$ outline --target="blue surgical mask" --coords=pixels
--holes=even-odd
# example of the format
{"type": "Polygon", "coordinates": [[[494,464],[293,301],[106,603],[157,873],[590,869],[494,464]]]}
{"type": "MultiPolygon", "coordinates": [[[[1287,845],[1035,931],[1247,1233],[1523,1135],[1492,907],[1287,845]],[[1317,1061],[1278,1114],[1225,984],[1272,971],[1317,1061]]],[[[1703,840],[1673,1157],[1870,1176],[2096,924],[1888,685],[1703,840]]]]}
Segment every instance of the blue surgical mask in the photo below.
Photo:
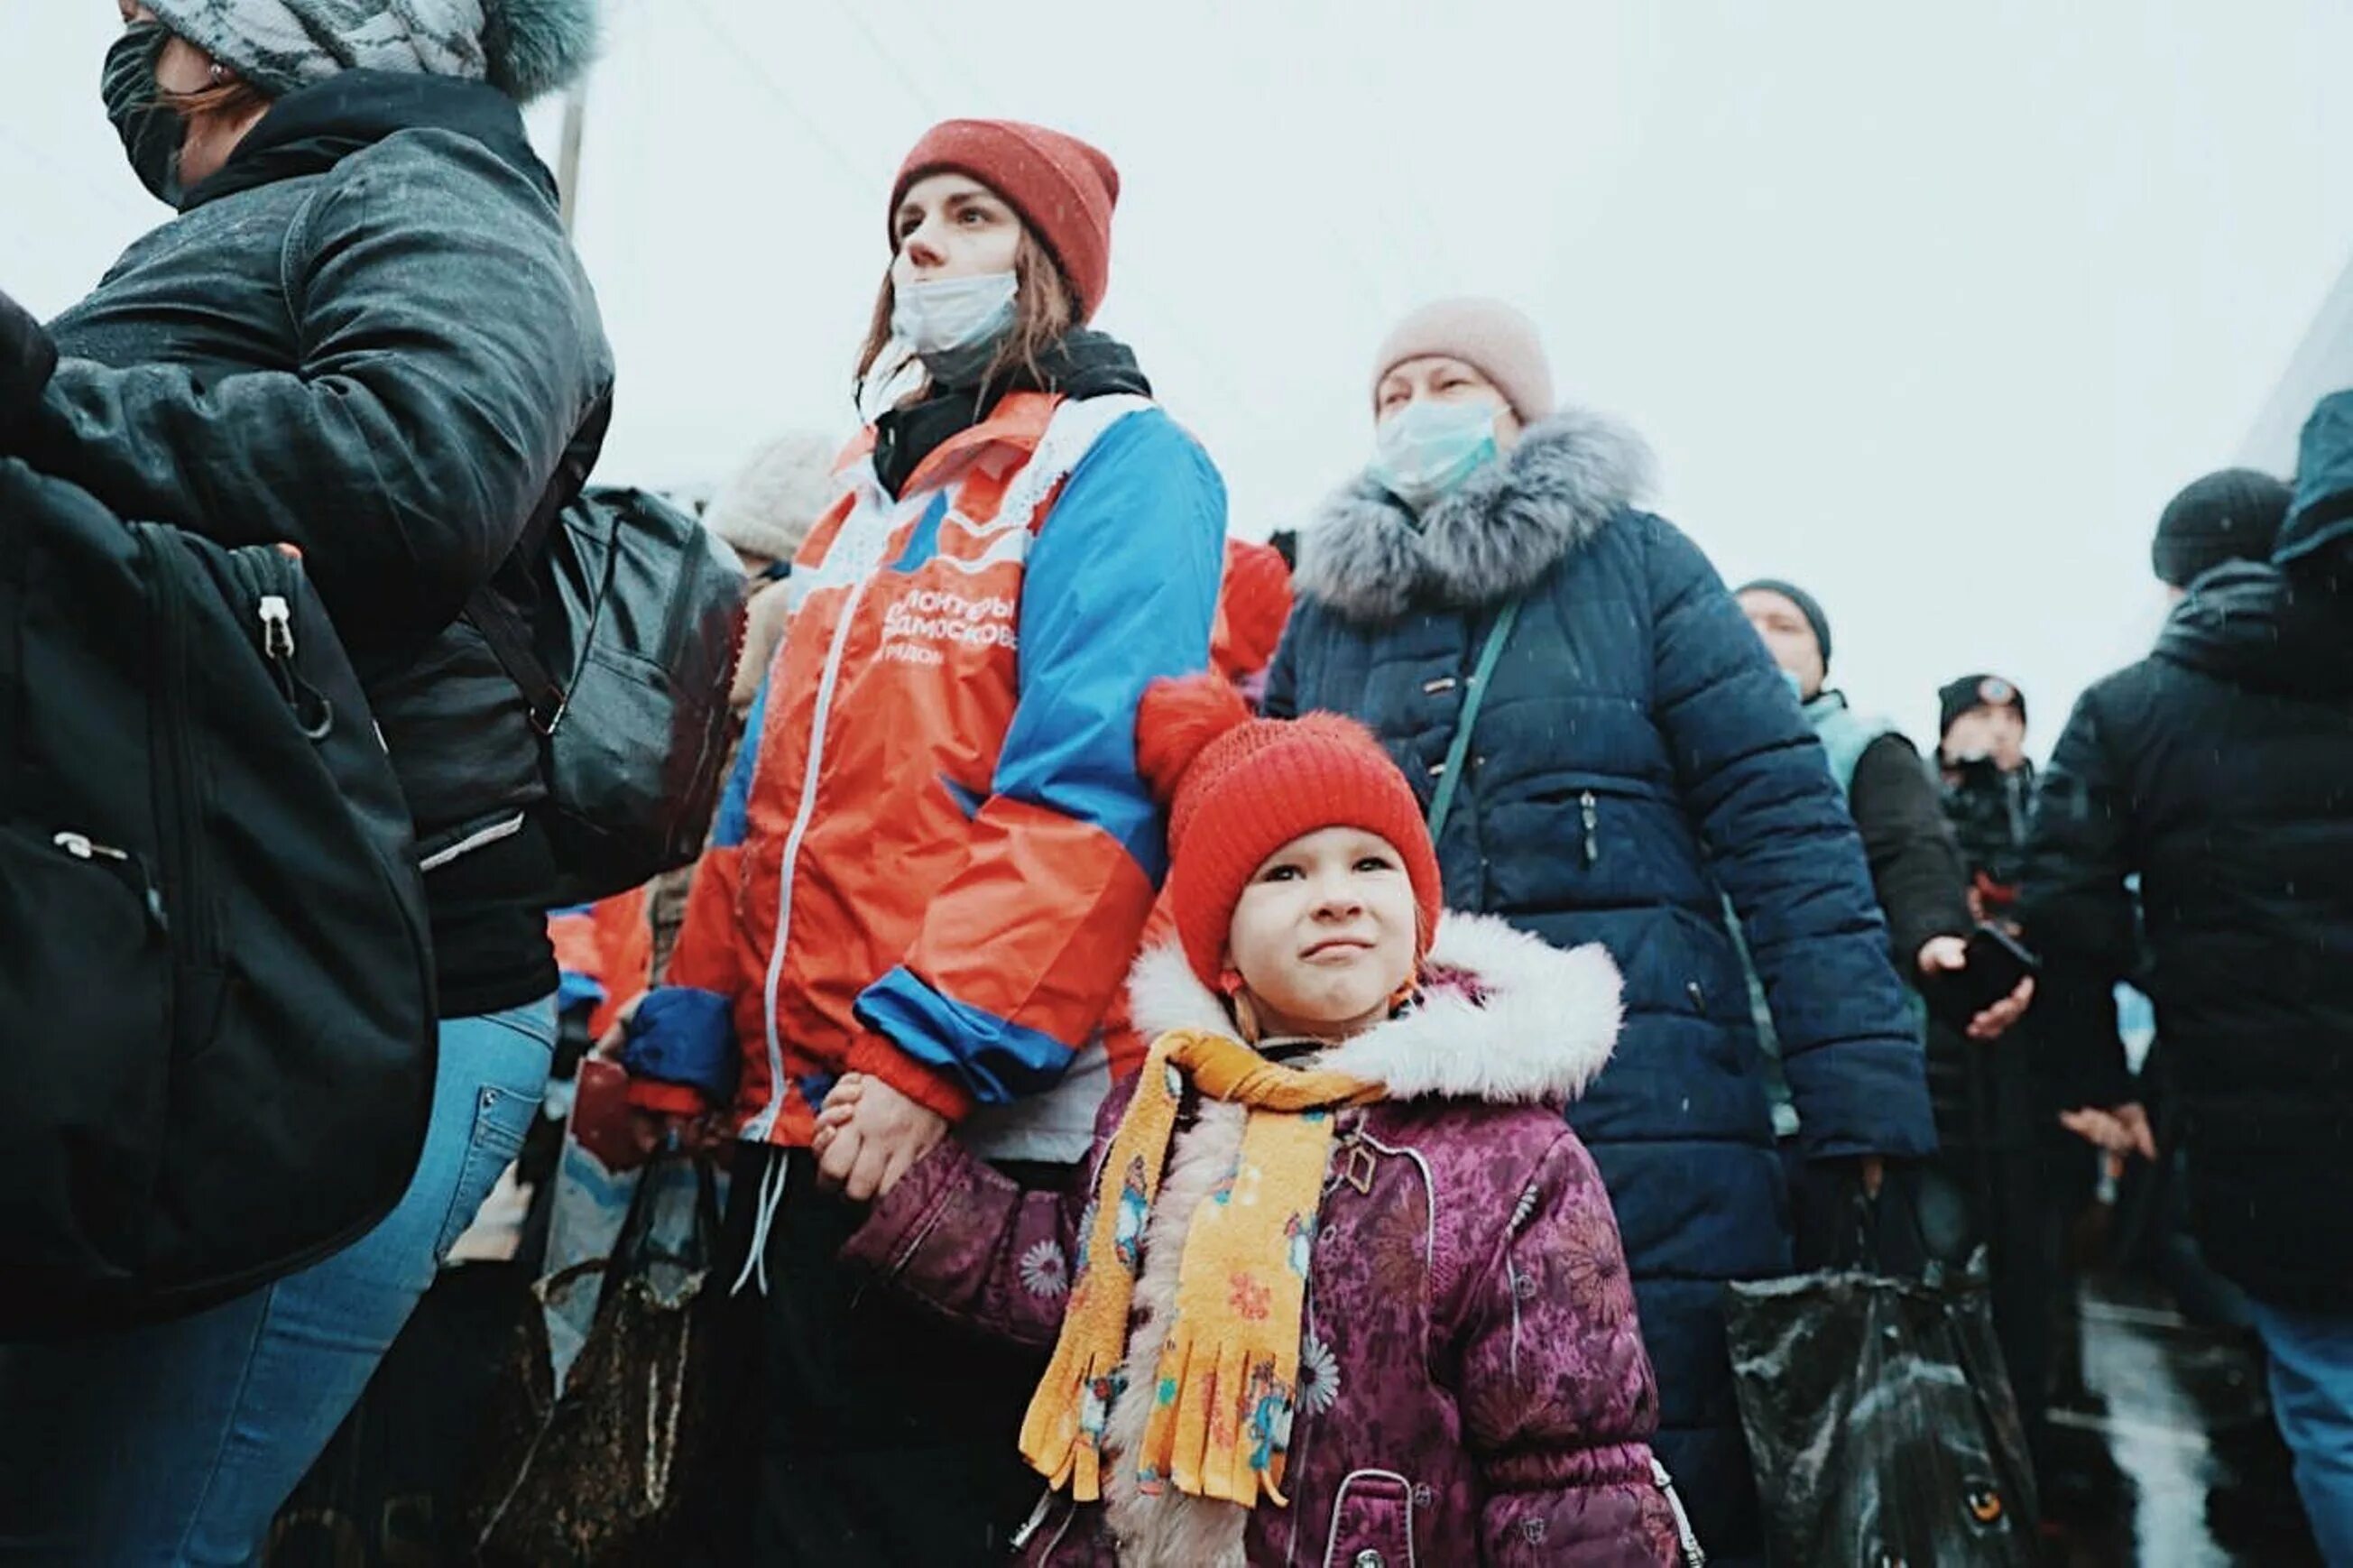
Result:
{"type": "Polygon", "coordinates": [[[1486,403],[1415,399],[1386,418],[1377,429],[1376,456],[1370,470],[1374,479],[1419,514],[1497,458],[1500,449],[1495,426],[1501,410],[1486,403]]]}
{"type": "Polygon", "coordinates": [[[921,358],[935,381],[955,385],[969,379],[986,366],[1000,340],[1014,321],[1018,280],[1013,271],[901,284],[894,289],[892,334],[921,358]]]}

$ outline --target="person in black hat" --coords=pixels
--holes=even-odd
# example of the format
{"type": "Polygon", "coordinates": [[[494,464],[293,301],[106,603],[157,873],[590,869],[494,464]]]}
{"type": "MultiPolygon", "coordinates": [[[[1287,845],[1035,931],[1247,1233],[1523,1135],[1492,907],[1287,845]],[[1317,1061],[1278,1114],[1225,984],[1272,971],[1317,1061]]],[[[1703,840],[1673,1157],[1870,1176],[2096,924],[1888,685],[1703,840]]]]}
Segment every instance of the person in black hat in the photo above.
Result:
{"type": "Polygon", "coordinates": [[[2281,490],[2248,475],[2212,475],[2184,490],[2159,522],[2154,565],[2179,598],[2149,657],[2091,687],[2059,740],[2036,806],[2017,915],[2045,962],[2044,990],[2058,1016],[2084,1019],[2049,1037],[2073,1058],[2063,1099],[2068,1127],[2114,1153],[2158,1153],[2146,1089],[2126,1073],[2108,1001],[2115,983],[2130,978],[2155,999],[2159,1047],[2143,1076],[2174,1105],[2155,1126],[2178,1129],[2190,1230],[2203,1261],[2243,1289],[2268,1352],[2274,1415],[2297,1462],[2297,1482],[2327,1561],[2353,1563],[2353,613],[2327,568],[2328,520],[2353,516],[2353,399],[2327,401],[2306,431],[2298,509],[2283,530],[2281,490]]]}
{"type": "Polygon", "coordinates": [[[1972,911],[1981,920],[2005,919],[2014,900],[2033,795],[2034,773],[2025,753],[2028,717],[2025,696],[2015,684],[1996,674],[1979,673],[1962,677],[1940,689],[1940,765],[1945,811],[1961,847],[1970,875],[1972,911]]]}
{"type": "Polygon", "coordinates": [[[2293,498],[2291,488],[2275,477],[2248,468],[2226,468],[2202,477],[2183,489],[2163,510],[2152,544],[2152,567],[2176,605],[2187,596],[2190,585],[2208,572],[2232,562],[2258,562],[2271,559],[2293,498]]]}
{"type": "MultiPolygon", "coordinates": [[[[1925,1227],[1959,1239],[1963,1251],[1983,1241],[1991,1257],[1994,1314],[2007,1367],[2035,1460],[2044,1512],[2063,1518],[2105,1500],[2090,1476],[2059,1464],[2045,1415],[2051,1403],[2083,1403],[2079,1332],[2061,1327],[2073,1321],[2073,1285],[2065,1257],[2067,1223],[2091,1197],[2095,1165],[2057,1123],[2061,1096],[2050,1081],[2049,1058],[2068,1055],[2052,1041],[2067,1025],[2053,1014],[2046,986],[2015,1036],[1992,1051],[1978,1050],[1949,1028],[1932,1025],[1928,1036],[1928,1075],[1938,1123],[1943,1184],[1926,1189],[1925,1227]]],[[[2036,787],[2036,773],[2025,752],[2029,712],[2024,692],[2005,676],[1983,671],[1963,675],[1939,689],[1941,800],[1967,868],[1973,918],[2019,934],[2016,909],[2036,787]]]]}
{"type": "MultiPolygon", "coordinates": [[[[2014,1087],[1995,1098],[1995,1123],[1970,1116],[1966,1072],[1988,1065],[2010,1080],[2023,1077],[2021,1047],[1994,1045],[2024,1016],[2035,991],[2031,979],[1962,1032],[1915,1012],[1920,1023],[1941,1147],[1899,1189],[1912,1212],[1881,1229],[1882,1258],[1921,1242],[1938,1258],[1957,1266],[1990,1237],[1996,1326],[2006,1364],[2021,1381],[2019,1403],[2037,1453],[2042,1446],[2041,1387],[2047,1367],[2053,1269],[2048,1265],[2039,1170],[2023,1097],[2014,1087]]],[[[1814,596],[1787,581],[1764,578],[1737,590],[1742,609],[1798,691],[1861,832],[1900,969],[1915,986],[1967,966],[1967,936],[1974,925],[1968,870],[1942,809],[1936,776],[1893,723],[1857,715],[1827,682],[1831,637],[1827,616],[1814,596]]],[[[1790,1172],[1797,1266],[1801,1270],[1852,1265],[1852,1198],[1799,1169],[1790,1172]]],[[[1777,1124],[1786,1138],[1796,1124],[1776,1100],[1777,1124]]],[[[1770,1039],[1770,1016],[1760,1017],[1760,1037],[1770,1039]]]]}
{"type": "MultiPolygon", "coordinates": [[[[1736,593],[1744,613],[1798,693],[1862,835],[1874,886],[1888,923],[1897,971],[1913,980],[1964,967],[1966,936],[1973,922],[1966,898],[1968,872],[1939,804],[1936,784],[1914,745],[1890,721],[1856,714],[1842,693],[1827,684],[1832,638],[1826,614],[1812,595],[1784,579],[1751,581],[1736,593]]],[[[2024,994],[1987,1012],[1973,1030],[1980,1038],[1993,1038],[2012,1024],[2031,995],[2031,982],[2024,994]]]]}

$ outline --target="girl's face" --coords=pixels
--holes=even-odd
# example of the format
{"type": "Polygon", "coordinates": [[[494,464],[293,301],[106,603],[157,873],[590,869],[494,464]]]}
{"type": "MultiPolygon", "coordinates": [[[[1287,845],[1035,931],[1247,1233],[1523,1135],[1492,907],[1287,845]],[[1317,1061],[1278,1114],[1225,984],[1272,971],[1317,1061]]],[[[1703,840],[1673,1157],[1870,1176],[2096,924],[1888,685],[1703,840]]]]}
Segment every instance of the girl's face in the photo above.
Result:
{"type": "Polygon", "coordinates": [[[890,273],[894,285],[902,289],[913,283],[1013,272],[1024,229],[1013,209],[986,185],[962,174],[944,173],[923,177],[910,187],[892,220],[897,250],[890,273]]]}
{"type": "Polygon", "coordinates": [[[1388,373],[1376,389],[1376,426],[1384,423],[1411,402],[1422,400],[1448,403],[1469,403],[1493,409],[1496,415],[1494,429],[1497,449],[1507,452],[1516,444],[1524,427],[1502,392],[1478,370],[1462,361],[1441,355],[1405,362],[1388,373]]]}
{"type": "Polygon", "coordinates": [[[1228,962],[1240,975],[1264,1034],[1332,1039],[1346,1037],[1386,1018],[1393,997],[1411,978],[1417,948],[1417,904],[1402,856],[1383,838],[1357,828],[1335,826],[1307,835],[1283,847],[1257,868],[1236,908],[1229,932],[1228,962]]]}

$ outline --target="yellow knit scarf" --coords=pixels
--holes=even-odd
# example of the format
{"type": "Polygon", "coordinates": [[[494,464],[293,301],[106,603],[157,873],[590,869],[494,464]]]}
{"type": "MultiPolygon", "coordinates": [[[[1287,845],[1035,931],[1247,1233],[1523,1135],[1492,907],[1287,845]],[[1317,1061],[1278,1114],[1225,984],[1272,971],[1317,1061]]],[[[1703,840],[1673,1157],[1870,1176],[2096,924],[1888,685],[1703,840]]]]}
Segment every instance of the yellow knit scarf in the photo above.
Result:
{"type": "Polygon", "coordinates": [[[1195,1212],[1184,1246],[1175,1313],[1156,1372],[1155,1402],[1141,1452],[1129,1458],[1147,1495],[1171,1484],[1184,1493],[1253,1506],[1261,1490],[1278,1505],[1295,1393],[1307,1269],[1334,1131],[1333,1109],[1380,1099],[1382,1087],[1339,1073],[1286,1068],[1230,1037],[1178,1030],[1155,1041],[1101,1169],[1099,1189],[1082,1222],[1074,1283],[1053,1360],[1029,1406],[1019,1442],[1024,1458],[1056,1487],[1068,1484],[1079,1502],[1099,1499],[1105,1425],[1122,1389],[1130,1314],[1152,1205],[1163,1177],[1187,1080],[1207,1097],[1250,1108],[1236,1169],[1195,1212]]]}

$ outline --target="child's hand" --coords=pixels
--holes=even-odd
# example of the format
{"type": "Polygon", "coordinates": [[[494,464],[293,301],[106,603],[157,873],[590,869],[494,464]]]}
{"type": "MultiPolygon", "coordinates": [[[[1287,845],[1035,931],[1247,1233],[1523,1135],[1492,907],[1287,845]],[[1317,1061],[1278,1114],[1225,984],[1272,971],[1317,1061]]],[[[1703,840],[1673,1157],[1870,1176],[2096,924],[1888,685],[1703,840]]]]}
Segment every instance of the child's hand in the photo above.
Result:
{"type": "Polygon", "coordinates": [[[888,1194],[910,1168],[945,1136],[947,1121],[879,1079],[853,1073],[841,1079],[828,1095],[813,1145],[818,1157],[820,1175],[828,1184],[839,1186],[852,1201],[865,1202],[888,1194]]]}
{"type": "Polygon", "coordinates": [[[837,1152],[853,1169],[862,1142],[853,1125],[857,1106],[866,1081],[863,1075],[852,1073],[841,1077],[828,1093],[821,1110],[812,1145],[813,1152],[818,1157],[821,1174],[830,1171],[837,1152]]]}

